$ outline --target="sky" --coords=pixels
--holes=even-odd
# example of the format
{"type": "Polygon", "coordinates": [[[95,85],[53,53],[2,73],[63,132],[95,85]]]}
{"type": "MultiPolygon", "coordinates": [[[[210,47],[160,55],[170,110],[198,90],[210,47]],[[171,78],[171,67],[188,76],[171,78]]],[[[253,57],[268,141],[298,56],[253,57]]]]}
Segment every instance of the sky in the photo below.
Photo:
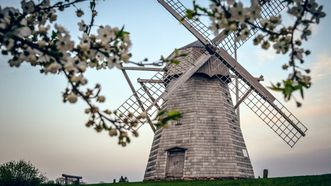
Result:
{"type": "MultiPolygon", "coordinates": [[[[10,68],[7,62],[8,58],[0,55],[0,164],[13,160],[23,159],[31,162],[50,179],[56,179],[64,173],[83,176],[83,180],[90,183],[107,182],[117,179],[122,175],[128,177],[130,181],[142,181],[153,136],[151,129],[147,125],[141,128],[139,138],[133,139],[132,143],[125,148],[118,146],[116,138],[111,138],[105,133],[98,134],[92,129],[86,128],[84,124],[87,120],[87,116],[83,112],[86,105],[81,101],[74,105],[62,103],[62,93],[67,85],[65,79],[60,75],[45,75],[38,73],[39,69],[24,65],[19,68],[10,68]]],[[[241,126],[256,177],[261,176],[264,168],[268,169],[271,177],[320,174],[331,173],[331,100],[329,96],[331,92],[331,40],[329,34],[331,30],[331,17],[327,16],[319,25],[313,28],[313,35],[305,46],[313,51],[304,66],[312,69],[313,87],[306,92],[302,108],[297,108],[293,101],[285,102],[280,94],[273,92],[276,97],[300,119],[308,128],[307,136],[301,139],[295,147],[291,149],[282,140],[245,106],[241,106],[241,126]]],[[[168,13],[157,1],[147,0],[136,1],[124,0],[114,0],[110,1],[100,1],[97,6],[98,14],[96,25],[107,24],[120,27],[124,25],[130,33],[133,44],[131,51],[133,55],[132,60],[139,61],[147,57],[152,61],[159,59],[161,55],[167,56],[176,48],[183,46],[195,40],[193,36],[168,13]]],[[[238,50],[238,61],[255,76],[263,75],[265,79],[262,84],[266,85],[286,77],[287,72],[281,71],[281,65],[286,63],[287,56],[278,56],[271,51],[263,51],[253,46],[252,41],[248,41],[245,45],[238,50]]],[[[120,71],[116,69],[97,71],[90,70],[87,74],[91,85],[100,82],[103,88],[102,92],[107,98],[105,105],[111,109],[115,109],[131,95],[130,89],[120,71]]],[[[77,38],[78,30],[77,21],[73,11],[69,10],[59,16],[59,22],[70,30],[73,38],[77,38]]],[[[128,74],[134,82],[138,77],[145,78],[150,78],[154,73],[139,72],[128,74]]],[[[10,6],[19,6],[19,0],[8,1],[0,0],[1,7],[10,6]]],[[[321,0],[327,14],[331,11],[331,2],[326,0],[321,0]]],[[[191,1],[183,0],[186,4],[191,1]]],[[[84,4],[78,6],[85,8],[84,4]]]]}

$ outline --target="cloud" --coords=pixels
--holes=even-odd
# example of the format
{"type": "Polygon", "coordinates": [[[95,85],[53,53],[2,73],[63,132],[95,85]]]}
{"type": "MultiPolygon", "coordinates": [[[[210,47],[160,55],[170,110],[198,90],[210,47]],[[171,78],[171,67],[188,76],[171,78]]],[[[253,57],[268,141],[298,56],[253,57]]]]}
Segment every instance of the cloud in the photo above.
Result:
{"type": "Polygon", "coordinates": [[[331,56],[328,54],[322,54],[318,56],[316,61],[313,65],[311,69],[312,71],[311,76],[313,79],[313,81],[317,81],[325,79],[331,76],[331,56]]]}

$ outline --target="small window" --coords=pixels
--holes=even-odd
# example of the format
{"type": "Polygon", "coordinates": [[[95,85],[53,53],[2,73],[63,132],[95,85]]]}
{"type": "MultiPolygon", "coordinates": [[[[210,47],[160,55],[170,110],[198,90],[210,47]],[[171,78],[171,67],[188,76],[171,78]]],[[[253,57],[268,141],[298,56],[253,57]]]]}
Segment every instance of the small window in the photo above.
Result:
{"type": "Polygon", "coordinates": [[[249,157],[248,154],[247,150],[246,149],[242,149],[243,153],[244,158],[245,157],[249,157]]]}

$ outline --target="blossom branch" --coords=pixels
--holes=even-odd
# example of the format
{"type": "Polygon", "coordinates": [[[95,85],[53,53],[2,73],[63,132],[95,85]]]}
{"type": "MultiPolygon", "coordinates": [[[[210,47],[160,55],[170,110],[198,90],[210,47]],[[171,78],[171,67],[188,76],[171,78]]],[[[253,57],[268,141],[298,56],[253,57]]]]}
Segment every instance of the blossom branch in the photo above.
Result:
{"type": "MultiPolygon", "coordinates": [[[[270,49],[271,43],[277,54],[278,53],[285,54],[289,52],[289,62],[281,67],[286,71],[290,66],[293,72],[289,74],[288,78],[281,83],[274,85],[272,84],[271,89],[282,92],[286,101],[291,99],[293,92],[300,91],[301,96],[303,99],[303,89],[308,89],[311,85],[311,79],[309,75],[310,70],[308,69],[303,70],[298,64],[298,60],[300,65],[304,63],[304,56],[310,55],[310,51],[301,48],[302,40],[308,40],[307,36],[311,35],[311,31],[309,28],[311,24],[318,24],[320,19],[327,15],[323,11],[323,6],[318,5],[314,0],[302,0],[298,1],[292,0],[285,0],[284,2],[287,6],[288,14],[296,18],[294,22],[291,26],[281,26],[282,23],[281,16],[271,16],[269,19],[261,20],[261,10],[261,6],[267,6],[268,1],[261,1],[253,0],[250,7],[244,7],[240,1],[227,1],[227,2],[216,0],[210,0],[210,8],[208,9],[197,4],[193,0],[193,9],[186,12],[186,17],[190,19],[197,19],[201,16],[207,16],[210,18],[211,22],[210,28],[217,34],[222,30],[229,34],[234,32],[239,40],[246,40],[250,33],[249,29],[259,30],[266,35],[258,34],[253,41],[255,45],[261,45],[262,49],[270,49]],[[257,19],[260,19],[260,25],[253,22],[257,19]],[[297,32],[300,36],[300,39],[295,39],[297,32]],[[299,29],[303,26],[303,30],[299,29]]],[[[302,105],[294,98],[298,106],[302,105]]]]}
{"type": "MultiPolygon", "coordinates": [[[[40,73],[53,74],[63,73],[68,82],[68,86],[63,94],[63,102],[76,103],[79,97],[86,103],[88,107],[84,112],[89,115],[89,119],[85,126],[89,127],[93,127],[97,132],[108,131],[110,136],[118,136],[119,144],[123,146],[130,142],[129,132],[135,136],[139,136],[136,130],[138,123],[144,122],[145,114],[138,116],[120,114],[109,110],[100,111],[96,103],[105,103],[105,97],[100,95],[101,87],[98,83],[93,89],[81,90],[83,86],[87,85],[87,80],[84,76],[87,67],[100,69],[105,68],[110,68],[121,63],[128,61],[131,55],[129,51],[131,44],[128,32],[123,29],[113,28],[109,26],[101,26],[97,31],[99,35],[84,33],[80,39],[80,43],[76,45],[71,39],[69,32],[63,27],[56,23],[57,16],[56,9],[63,10],[67,8],[76,4],[86,0],[77,0],[66,3],[60,2],[50,6],[50,0],[44,0],[35,6],[34,1],[22,1],[23,14],[14,8],[7,7],[3,9],[0,8],[0,38],[1,50],[3,55],[11,55],[9,62],[10,66],[18,67],[24,62],[30,63],[33,66],[37,66],[41,67],[40,73]],[[51,26],[55,29],[50,31],[51,26]]],[[[92,1],[91,7],[91,11],[95,11],[95,1],[92,1]]],[[[91,26],[93,25],[95,14],[91,20],[91,26]]]]}

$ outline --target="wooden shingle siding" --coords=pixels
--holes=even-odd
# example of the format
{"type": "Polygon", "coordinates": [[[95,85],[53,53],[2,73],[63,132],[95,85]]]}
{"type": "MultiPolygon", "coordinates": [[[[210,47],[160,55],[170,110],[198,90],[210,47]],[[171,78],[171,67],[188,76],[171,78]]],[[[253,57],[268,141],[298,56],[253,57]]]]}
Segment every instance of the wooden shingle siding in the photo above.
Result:
{"type": "MultiPolygon", "coordinates": [[[[179,110],[182,114],[180,121],[181,125],[172,125],[168,128],[159,129],[156,133],[151,149],[148,166],[146,169],[144,180],[183,179],[236,178],[250,178],[254,177],[253,171],[249,156],[244,156],[243,151],[246,147],[239,124],[239,120],[234,110],[227,82],[221,81],[213,75],[230,75],[222,68],[212,68],[220,62],[211,60],[203,66],[190,78],[169,97],[165,105],[167,109],[174,109],[179,110]],[[173,148],[181,148],[186,150],[182,152],[169,152],[173,148]]],[[[194,50],[202,50],[196,47],[182,49],[191,52],[194,50]]],[[[170,66],[165,76],[174,75],[170,66]]],[[[175,82],[177,78],[173,78],[169,85],[175,82]]],[[[182,64],[183,70],[186,64],[182,64]]]]}

